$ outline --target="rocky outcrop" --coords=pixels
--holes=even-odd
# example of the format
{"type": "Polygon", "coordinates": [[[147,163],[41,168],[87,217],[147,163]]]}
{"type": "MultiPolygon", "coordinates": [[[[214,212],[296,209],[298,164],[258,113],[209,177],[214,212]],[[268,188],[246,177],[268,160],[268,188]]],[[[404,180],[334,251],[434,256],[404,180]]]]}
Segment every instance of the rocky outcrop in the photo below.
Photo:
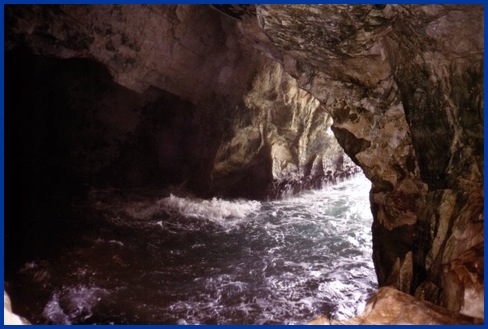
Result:
{"type": "Polygon", "coordinates": [[[220,190],[228,192],[229,181],[235,181],[240,175],[245,174],[244,181],[252,185],[259,184],[259,181],[270,181],[274,183],[265,189],[267,197],[278,197],[288,194],[293,194],[305,188],[318,188],[327,183],[331,183],[350,176],[360,170],[341,149],[330,128],[332,123],[331,117],[316,98],[298,86],[296,80],[284,71],[281,65],[272,62],[266,64],[255,78],[251,89],[244,97],[244,108],[236,111],[240,117],[234,121],[229,140],[223,140],[217,152],[212,173],[212,182],[216,185],[223,184],[220,190]],[[242,166],[250,168],[250,171],[242,172],[242,166]],[[262,176],[253,180],[256,175],[262,176]]]}
{"type": "Polygon", "coordinates": [[[239,8],[182,5],[10,6],[6,6],[6,115],[7,139],[18,141],[14,149],[33,148],[18,157],[12,150],[9,165],[24,169],[26,180],[20,175],[14,183],[26,187],[34,177],[39,185],[61,183],[45,172],[66,172],[64,186],[90,184],[104,177],[106,184],[133,187],[151,183],[184,186],[195,192],[226,196],[263,198],[318,185],[355,171],[358,164],[372,183],[371,199],[374,261],[380,286],[390,286],[469,316],[483,317],[483,254],[484,248],[483,135],[483,6],[468,5],[246,5],[241,13],[239,8]],[[49,149],[44,142],[56,140],[56,149],[49,149]],[[24,163],[43,163],[33,171],[24,163]],[[21,133],[28,121],[31,134],[21,133]]]}
{"type": "MultiPolygon", "coordinates": [[[[35,100],[19,115],[18,122],[22,122],[21,114],[30,115],[31,107],[40,102],[45,106],[81,118],[87,127],[75,127],[66,115],[47,114],[73,130],[69,139],[61,129],[52,133],[54,137],[65,140],[61,157],[67,157],[80,168],[65,169],[66,176],[76,176],[76,180],[92,185],[103,181],[111,186],[130,187],[167,184],[183,185],[198,194],[234,197],[264,198],[323,184],[351,174],[359,169],[350,162],[330,132],[331,119],[314,97],[299,87],[293,78],[283,71],[282,67],[256,49],[251,38],[243,37],[234,20],[223,16],[209,6],[11,6],[7,8],[7,59],[17,66],[11,74],[18,84],[10,90],[21,98],[32,98],[20,84],[36,75],[38,94],[65,93],[67,101],[35,100]],[[66,72],[79,72],[60,79],[53,71],[59,66],[66,72]],[[47,75],[52,76],[53,86],[47,92],[43,78],[47,75]],[[90,75],[79,76],[82,69],[89,70],[100,78],[90,81],[90,75]],[[70,78],[75,81],[77,88],[68,87],[70,78]],[[31,62],[31,67],[24,69],[23,61],[31,62]]],[[[60,126],[57,122],[41,123],[37,129],[47,130],[47,126],[60,126]]]]}
{"type": "MultiPolygon", "coordinates": [[[[357,5],[310,6],[306,5],[258,5],[257,12],[259,25],[282,55],[285,70],[297,79],[300,86],[314,95],[332,115],[334,122],[332,128],[341,145],[372,181],[371,201],[374,218],[373,229],[374,259],[380,285],[392,285],[405,292],[417,295],[460,312],[463,305],[474,304],[478,297],[470,301],[468,291],[476,290],[475,297],[483,293],[479,290],[465,289],[464,283],[446,274],[461,261],[454,261],[464,253],[475,254],[483,240],[483,100],[483,55],[482,10],[481,6],[357,5]]],[[[476,268],[465,266],[475,286],[483,287],[483,279],[476,268]]]]}
{"type": "Polygon", "coordinates": [[[483,320],[481,319],[458,314],[453,314],[450,310],[446,309],[404,293],[392,287],[382,287],[378,291],[368,302],[363,313],[351,319],[342,321],[335,320],[331,320],[324,316],[317,318],[308,324],[323,325],[377,325],[381,324],[386,325],[421,325],[476,324],[483,324],[483,320]]]}

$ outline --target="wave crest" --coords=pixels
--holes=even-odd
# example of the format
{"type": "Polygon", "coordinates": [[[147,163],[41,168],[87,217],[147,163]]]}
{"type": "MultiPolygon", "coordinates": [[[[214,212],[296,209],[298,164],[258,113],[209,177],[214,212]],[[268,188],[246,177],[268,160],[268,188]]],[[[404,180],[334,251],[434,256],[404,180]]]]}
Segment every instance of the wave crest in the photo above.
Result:
{"type": "Polygon", "coordinates": [[[203,218],[218,222],[230,219],[243,219],[250,215],[257,212],[261,208],[261,203],[257,201],[244,200],[240,199],[231,201],[213,197],[211,200],[195,199],[181,198],[171,194],[170,196],[161,200],[160,204],[187,217],[203,218]]]}

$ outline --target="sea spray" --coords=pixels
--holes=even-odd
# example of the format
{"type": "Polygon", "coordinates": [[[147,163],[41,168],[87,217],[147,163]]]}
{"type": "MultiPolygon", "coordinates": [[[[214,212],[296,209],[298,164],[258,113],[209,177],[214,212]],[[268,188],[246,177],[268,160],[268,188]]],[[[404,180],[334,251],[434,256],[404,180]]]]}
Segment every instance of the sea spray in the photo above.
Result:
{"type": "MultiPolygon", "coordinates": [[[[369,194],[370,184],[364,176],[358,176],[350,180],[315,191],[308,191],[286,199],[267,202],[244,200],[227,200],[216,198],[208,200],[172,195],[165,197],[110,199],[105,195],[102,204],[95,201],[99,228],[84,237],[84,246],[63,250],[59,258],[42,262],[42,270],[52,274],[43,278],[44,293],[51,296],[43,305],[36,323],[157,324],[295,324],[304,323],[323,313],[333,318],[344,319],[362,310],[368,297],[376,288],[375,274],[371,257],[371,212],[369,206],[369,194]],[[86,296],[84,303],[79,302],[81,296],[86,296]]],[[[26,265],[25,276],[32,275],[32,285],[39,289],[35,279],[35,272],[41,271],[41,266],[26,265]]]]}

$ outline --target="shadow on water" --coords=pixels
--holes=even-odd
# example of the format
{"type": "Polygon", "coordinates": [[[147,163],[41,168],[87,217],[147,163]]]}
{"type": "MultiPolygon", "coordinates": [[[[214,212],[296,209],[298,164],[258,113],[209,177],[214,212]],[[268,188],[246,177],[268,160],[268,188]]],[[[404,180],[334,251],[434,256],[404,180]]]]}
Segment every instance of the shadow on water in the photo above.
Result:
{"type": "Polygon", "coordinates": [[[143,324],[147,323],[174,324],[253,324],[304,323],[323,313],[339,318],[354,315],[377,285],[371,259],[370,214],[367,195],[368,187],[361,178],[320,191],[312,191],[284,200],[265,202],[242,200],[205,200],[172,196],[163,199],[157,192],[119,195],[110,191],[93,195],[89,202],[72,205],[58,214],[59,220],[47,220],[39,211],[38,230],[32,229],[25,241],[17,242],[8,239],[9,248],[19,247],[24,243],[40,247],[35,253],[9,256],[11,272],[6,273],[7,291],[13,291],[14,309],[34,323],[83,324],[143,324]],[[71,216],[72,227],[63,226],[64,216],[71,216]],[[346,195],[351,188],[356,190],[353,195],[346,195]],[[357,196],[364,192],[362,199],[357,196]]]}

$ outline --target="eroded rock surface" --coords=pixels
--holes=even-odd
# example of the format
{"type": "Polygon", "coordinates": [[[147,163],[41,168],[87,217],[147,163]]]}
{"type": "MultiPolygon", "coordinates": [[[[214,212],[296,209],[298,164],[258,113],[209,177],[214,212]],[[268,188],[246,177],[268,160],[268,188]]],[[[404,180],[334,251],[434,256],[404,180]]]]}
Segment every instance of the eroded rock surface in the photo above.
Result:
{"type": "MultiPolygon", "coordinates": [[[[259,34],[255,16],[246,14],[247,19],[253,19],[251,37],[243,35],[243,27],[209,6],[166,5],[160,6],[130,5],[62,6],[8,6],[7,11],[7,35],[6,50],[16,61],[18,49],[27,49],[36,55],[32,70],[38,70],[40,75],[53,74],[53,66],[45,68],[35,61],[48,61],[51,56],[64,59],[85,58],[101,63],[108,69],[104,77],[106,85],[113,83],[112,89],[131,88],[132,99],[114,105],[114,96],[100,91],[95,96],[103,105],[94,104],[78,105],[64,104],[60,107],[91,107],[99,127],[87,137],[103,141],[107,147],[99,147],[94,161],[86,157],[75,160],[87,163],[83,177],[106,176],[127,177],[127,183],[113,177],[109,183],[131,187],[144,186],[151,182],[151,176],[174,178],[169,183],[182,184],[194,191],[232,197],[264,198],[323,184],[350,175],[359,170],[344,154],[330,131],[331,120],[319,101],[298,86],[295,80],[256,46],[255,38],[267,38],[263,33],[259,34]],[[121,115],[110,115],[110,111],[121,111],[121,115]],[[103,136],[103,131],[108,131],[109,137],[103,136]]],[[[78,97],[76,104],[87,102],[91,97],[78,97]]],[[[87,95],[92,92],[82,85],[80,93],[87,95]]],[[[254,6],[248,6],[248,13],[256,12],[254,6]]],[[[67,147],[77,148],[78,140],[67,147]]]]}
{"type": "MultiPolygon", "coordinates": [[[[300,86],[309,91],[330,111],[334,120],[332,128],[340,143],[355,162],[359,164],[373,183],[371,198],[374,221],[373,227],[374,259],[380,285],[392,285],[409,294],[428,287],[429,293],[423,295],[426,299],[447,306],[454,311],[460,311],[461,305],[470,304],[462,284],[456,284],[458,293],[454,295],[448,292],[452,288],[443,284],[443,268],[454,266],[454,260],[483,241],[484,214],[483,209],[483,31],[482,6],[426,5],[388,5],[383,8],[372,5],[259,5],[257,9],[259,25],[282,55],[285,70],[297,79],[300,86]]],[[[479,282],[483,282],[473,267],[469,272],[479,282]]]]}
{"type": "Polygon", "coordinates": [[[331,320],[324,316],[311,321],[309,324],[323,325],[337,325],[341,324],[346,325],[376,325],[380,324],[389,325],[424,325],[467,324],[482,324],[483,320],[479,318],[475,318],[450,312],[450,310],[446,309],[404,293],[392,287],[383,287],[369,300],[363,313],[351,319],[342,321],[331,320]]]}
{"type": "MultiPolygon", "coordinates": [[[[25,111],[14,119],[20,128],[26,118],[31,118],[33,136],[11,132],[20,147],[38,144],[37,134],[64,138],[60,146],[69,161],[49,162],[41,147],[19,158],[19,165],[31,158],[43,160],[54,173],[58,162],[74,177],[68,186],[109,171],[119,178],[129,176],[130,186],[145,184],[157,175],[183,176],[168,183],[225,196],[265,197],[323,183],[356,170],[332,137],[332,132],[353,163],[359,165],[373,184],[370,196],[373,215],[373,253],[379,284],[391,286],[466,315],[481,317],[483,312],[484,191],[483,154],[484,137],[483,122],[483,6],[477,5],[252,5],[242,14],[224,15],[206,5],[112,5],[10,6],[6,7],[6,61],[19,60],[18,53],[33,57],[43,64],[24,69],[35,74],[13,84],[23,91],[22,82],[28,80],[31,87],[55,88],[65,81],[54,75],[66,61],[91,61],[105,86],[104,92],[91,90],[97,101],[84,99],[76,90],[89,90],[90,82],[78,82],[64,90],[65,99],[79,99],[64,112],[65,102],[54,103],[40,94],[6,92],[6,114],[18,109],[25,111]],[[82,122],[97,123],[83,130],[96,153],[77,147],[78,137],[72,138],[76,122],[54,126],[59,135],[52,135],[51,124],[71,110],[79,114],[82,122]],[[95,162],[82,156],[87,154],[97,154],[95,162]],[[31,112],[40,102],[42,111],[31,112]]],[[[42,170],[34,175],[44,183],[42,170]]],[[[17,76],[15,68],[7,76],[17,76]]]]}
{"type": "Polygon", "coordinates": [[[212,176],[213,184],[223,184],[222,190],[228,189],[229,181],[235,181],[240,175],[245,175],[244,181],[248,181],[257,174],[261,174],[260,181],[272,181],[273,185],[268,187],[266,193],[267,197],[277,197],[287,194],[293,194],[305,188],[319,188],[325,183],[331,183],[350,176],[360,169],[344,153],[331,131],[332,120],[319,101],[309,93],[300,88],[297,83],[278,63],[270,62],[265,65],[253,81],[252,88],[244,97],[244,108],[234,113],[240,115],[232,127],[230,142],[224,139],[216,154],[212,176]],[[251,168],[251,172],[242,172],[242,166],[251,168]]]}

